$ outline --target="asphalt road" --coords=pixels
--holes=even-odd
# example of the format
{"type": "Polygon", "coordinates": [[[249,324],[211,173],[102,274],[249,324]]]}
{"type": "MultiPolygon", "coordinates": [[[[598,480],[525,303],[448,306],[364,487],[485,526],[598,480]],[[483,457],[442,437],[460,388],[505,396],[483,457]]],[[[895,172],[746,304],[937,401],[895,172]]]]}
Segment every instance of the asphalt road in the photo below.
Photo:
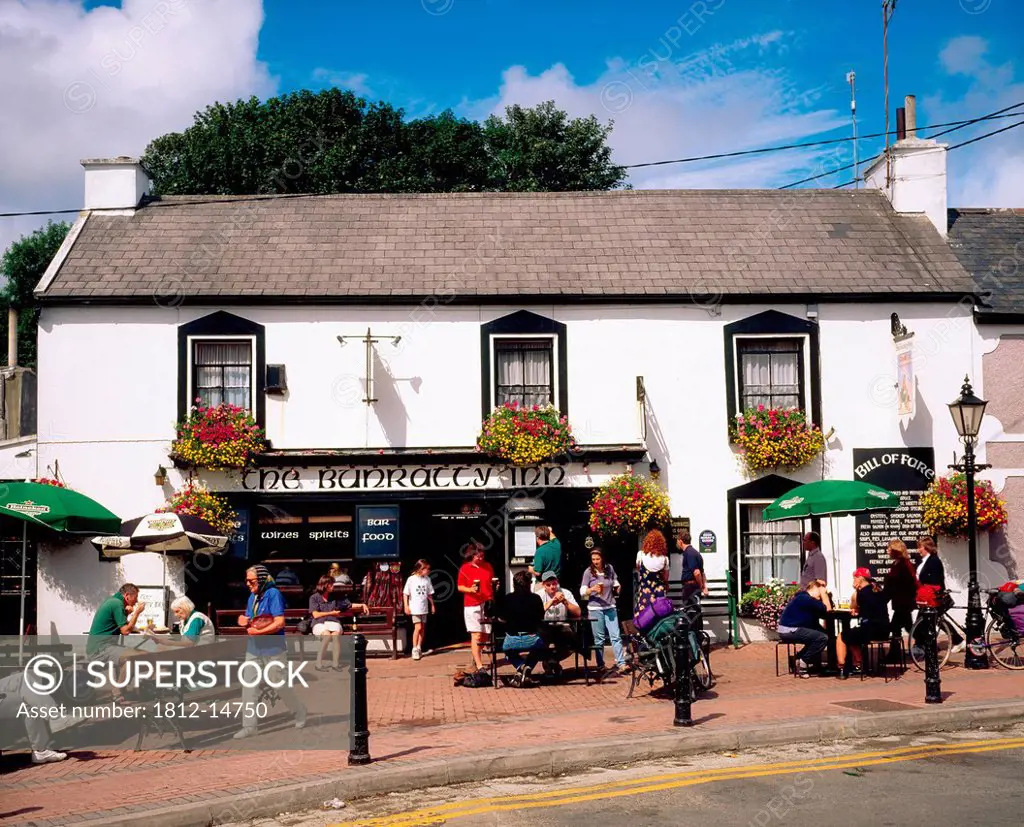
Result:
{"type": "Polygon", "coordinates": [[[422,825],[573,825],[577,827],[713,826],[800,827],[916,825],[938,827],[1021,825],[1024,817],[1024,726],[1000,733],[967,733],[929,737],[875,739],[855,744],[800,746],[738,754],[719,754],[616,770],[599,770],[560,780],[518,779],[375,798],[353,803],[338,811],[297,814],[256,822],[262,827],[325,827],[329,825],[357,825],[368,827],[418,827],[422,825]]]}

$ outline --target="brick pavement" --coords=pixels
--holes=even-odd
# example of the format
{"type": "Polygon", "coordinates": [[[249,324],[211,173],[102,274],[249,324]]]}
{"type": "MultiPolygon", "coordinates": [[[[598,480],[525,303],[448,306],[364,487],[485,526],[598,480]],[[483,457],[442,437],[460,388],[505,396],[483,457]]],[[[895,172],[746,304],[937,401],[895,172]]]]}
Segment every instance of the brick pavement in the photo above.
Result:
{"type": "MultiPolygon", "coordinates": [[[[616,679],[585,687],[582,680],[527,690],[454,688],[451,678],[456,668],[469,664],[468,651],[456,650],[420,660],[371,660],[369,672],[371,749],[377,767],[398,767],[424,760],[493,750],[537,747],[539,742],[571,742],[583,731],[604,737],[663,733],[672,730],[672,703],[641,688],[634,699],[626,701],[627,679],[616,679]]],[[[211,798],[244,801],[244,792],[318,778],[347,769],[347,753],[330,751],[228,752],[207,750],[185,754],[174,751],[78,753],[62,764],[31,766],[25,753],[0,756],[0,826],[68,824],[115,810],[143,815],[146,809],[211,798]]],[[[924,690],[922,674],[912,669],[900,681],[815,679],[800,681],[774,675],[774,646],[757,643],[738,650],[716,649],[711,662],[719,680],[710,697],[694,705],[694,717],[701,729],[842,715],[870,715],[842,704],[879,700],[923,708],[924,690]]],[[[956,666],[943,670],[943,691],[949,704],[1020,698],[1023,676],[999,669],[973,673],[956,666]]]]}

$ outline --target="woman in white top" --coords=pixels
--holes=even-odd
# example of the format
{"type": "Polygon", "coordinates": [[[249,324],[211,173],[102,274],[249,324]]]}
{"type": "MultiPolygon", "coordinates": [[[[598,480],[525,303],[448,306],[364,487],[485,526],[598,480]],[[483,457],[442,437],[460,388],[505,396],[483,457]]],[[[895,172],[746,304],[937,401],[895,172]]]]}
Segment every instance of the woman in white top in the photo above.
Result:
{"type": "Polygon", "coordinates": [[[196,610],[194,603],[189,598],[182,596],[171,602],[171,612],[179,620],[180,638],[176,640],[150,633],[149,635],[154,642],[162,646],[188,647],[211,641],[214,635],[214,627],[212,621],[204,614],[196,610]]]}
{"type": "Polygon", "coordinates": [[[637,553],[636,567],[639,577],[636,599],[635,615],[639,613],[659,597],[665,597],[669,574],[669,557],[667,543],[661,531],[655,529],[648,532],[643,541],[641,551],[637,553]]]}

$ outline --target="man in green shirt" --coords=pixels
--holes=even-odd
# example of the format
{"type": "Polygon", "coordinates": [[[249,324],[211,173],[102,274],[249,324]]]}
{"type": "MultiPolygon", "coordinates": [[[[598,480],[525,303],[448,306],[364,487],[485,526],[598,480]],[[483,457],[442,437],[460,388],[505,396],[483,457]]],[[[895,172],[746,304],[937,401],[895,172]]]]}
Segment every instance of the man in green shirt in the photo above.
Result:
{"type": "Polygon", "coordinates": [[[88,634],[90,638],[88,648],[89,654],[93,654],[114,641],[112,637],[131,633],[140,614],[145,608],[145,604],[138,601],[138,587],[129,583],[122,586],[118,592],[105,600],[96,611],[88,634]]]}
{"type": "Polygon", "coordinates": [[[538,526],[535,530],[536,543],[538,547],[532,564],[529,569],[536,581],[540,581],[543,572],[553,572],[557,578],[561,573],[562,553],[560,541],[556,538],[550,526],[538,526]]]}

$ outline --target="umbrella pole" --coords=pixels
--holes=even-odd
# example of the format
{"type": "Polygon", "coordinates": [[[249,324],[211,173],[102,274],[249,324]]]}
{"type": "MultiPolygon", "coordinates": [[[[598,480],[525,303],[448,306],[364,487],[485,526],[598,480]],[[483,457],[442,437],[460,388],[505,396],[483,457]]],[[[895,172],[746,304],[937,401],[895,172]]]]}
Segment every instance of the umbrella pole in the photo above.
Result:
{"type": "Polygon", "coordinates": [[[830,515],[830,537],[832,549],[833,571],[833,575],[835,579],[836,585],[837,602],[841,601],[842,579],[839,574],[838,567],[838,560],[836,550],[836,542],[834,516],[830,515]]]}
{"type": "Polygon", "coordinates": [[[20,605],[20,615],[18,636],[19,646],[19,666],[21,666],[23,658],[24,646],[25,614],[26,599],[25,594],[27,554],[27,523],[23,522],[23,534],[22,543],[21,566],[20,605]]]}
{"type": "Polygon", "coordinates": [[[167,572],[167,552],[164,548],[163,555],[163,581],[162,585],[163,591],[163,596],[165,607],[165,615],[163,625],[166,629],[168,625],[168,617],[167,594],[166,584],[167,572]]]}

